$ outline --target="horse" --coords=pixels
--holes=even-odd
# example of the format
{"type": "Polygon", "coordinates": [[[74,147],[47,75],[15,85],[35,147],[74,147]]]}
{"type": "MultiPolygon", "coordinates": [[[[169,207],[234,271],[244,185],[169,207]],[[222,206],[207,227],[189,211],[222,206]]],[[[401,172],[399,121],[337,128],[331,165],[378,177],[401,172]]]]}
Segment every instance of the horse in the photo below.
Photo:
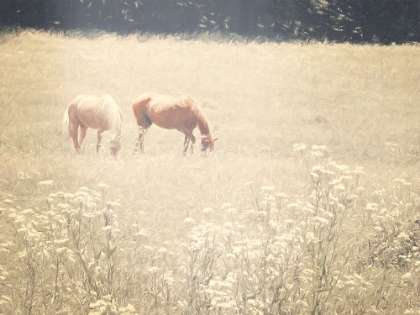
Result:
{"type": "Polygon", "coordinates": [[[201,150],[203,153],[214,150],[214,143],[217,139],[213,139],[210,133],[208,123],[197,103],[191,96],[184,94],[178,94],[174,96],[170,96],[153,93],[145,93],[136,97],[132,105],[133,112],[139,129],[139,132],[134,153],[140,149],[144,153],[144,138],[150,126],[154,124],[162,128],[169,129],[176,129],[185,135],[183,154],[185,157],[191,140],[190,154],[193,154],[193,146],[196,141],[192,131],[198,126],[201,136],[201,150]]]}
{"type": "Polygon", "coordinates": [[[97,139],[96,152],[98,153],[101,146],[102,134],[105,131],[110,131],[110,146],[111,154],[115,156],[121,148],[120,139],[122,137],[121,132],[121,125],[122,117],[121,110],[117,103],[110,95],[106,94],[99,97],[81,94],[75,97],[70,103],[64,115],[63,124],[66,130],[67,139],[70,135],[73,140],[76,151],[79,152],[83,141],[86,136],[88,128],[97,129],[97,139]],[[80,126],[80,135],[78,141],[78,130],[80,126]]]}

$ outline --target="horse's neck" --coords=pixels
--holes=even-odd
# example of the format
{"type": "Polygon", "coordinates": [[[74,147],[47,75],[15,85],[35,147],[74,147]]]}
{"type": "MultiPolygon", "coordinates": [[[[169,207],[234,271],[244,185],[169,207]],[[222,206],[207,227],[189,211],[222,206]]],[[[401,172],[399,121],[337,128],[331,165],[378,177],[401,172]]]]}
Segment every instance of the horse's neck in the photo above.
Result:
{"type": "MultiPolygon", "coordinates": [[[[118,139],[120,138],[121,134],[121,121],[120,116],[116,116],[111,122],[110,131],[111,137],[113,140],[118,139]]],[[[118,114],[120,115],[120,111],[118,114]]]]}
{"type": "Polygon", "coordinates": [[[208,124],[206,120],[202,114],[203,113],[199,113],[198,118],[198,122],[197,122],[199,130],[202,136],[211,137],[208,124]]]}
{"type": "Polygon", "coordinates": [[[119,139],[121,135],[121,128],[111,128],[110,131],[111,139],[114,140],[119,139]]]}

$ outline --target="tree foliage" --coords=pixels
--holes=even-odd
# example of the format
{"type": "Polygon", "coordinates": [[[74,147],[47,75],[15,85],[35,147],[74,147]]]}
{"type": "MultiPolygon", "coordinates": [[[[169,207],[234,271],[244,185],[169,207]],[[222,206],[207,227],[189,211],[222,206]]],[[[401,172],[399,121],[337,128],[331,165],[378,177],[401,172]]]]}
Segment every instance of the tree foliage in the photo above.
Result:
{"type": "Polygon", "coordinates": [[[188,33],[201,31],[231,33],[252,37],[263,36],[280,40],[305,40],[309,39],[345,42],[375,42],[387,44],[391,43],[418,42],[420,38],[419,13],[419,2],[415,0],[350,0],[346,1],[330,0],[4,0],[0,5],[0,25],[11,27],[31,27],[41,29],[99,29],[121,33],[140,32],[165,33],[188,33]]]}

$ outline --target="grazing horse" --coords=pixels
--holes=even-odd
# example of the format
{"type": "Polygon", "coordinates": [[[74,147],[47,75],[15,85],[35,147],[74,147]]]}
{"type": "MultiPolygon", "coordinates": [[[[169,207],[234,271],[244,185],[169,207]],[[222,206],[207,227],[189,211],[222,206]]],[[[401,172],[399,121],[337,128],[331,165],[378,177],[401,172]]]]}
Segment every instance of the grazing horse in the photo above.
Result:
{"type": "Polygon", "coordinates": [[[184,147],[183,154],[186,155],[191,140],[192,143],[190,149],[190,155],[193,151],[193,146],[196,140],[193,134],[193,130],[198,126],[201,134],[201,149],[204,153],[207,151],[212,151],[214,147],[214,143],[217,139],[213,139],[210,133],[208,124],[201,110],[198,106],[196,101],[190,96],[183,94],[179,94],[175,96],[168,96],[151,93],[147,93],[137,96],[133,103],[132,108],[139,128],[139,132],[135,152],[140,148],[144,153],[144,138],[148,129],[153,123],[162,128],[169,129],[176,129],[185,135],[184,147]]]}
{"type": "Polygon", "coordinates": [[[105,131],[110,131],[110,149],[112,155],[116,155],[121,147],[120,141],[121,135],[121,124],[122,118],[121,111],[115,100],[109,95],[106,94],[99,97],[88,95],[79,95],[74,98],[69,105],[64,115],[63,124],[67,131],[67,135],[71,136],[73,140],[75,149],[79,151],[87,132],[87,128],[97,129],[97,144],[96,148],[97,152],[101,146],[102,134],[105,131]],[[78,130],[80,126],[80,135],[78,141],[78,130]]]}

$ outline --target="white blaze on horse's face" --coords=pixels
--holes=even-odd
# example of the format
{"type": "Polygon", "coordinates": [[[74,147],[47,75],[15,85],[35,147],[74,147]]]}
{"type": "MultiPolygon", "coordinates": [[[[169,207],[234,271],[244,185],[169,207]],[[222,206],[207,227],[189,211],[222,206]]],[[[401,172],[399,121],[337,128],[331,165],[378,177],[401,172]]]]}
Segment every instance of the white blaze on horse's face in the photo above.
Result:
{"type": "Polygon", "coordinates": [[[121,147],[120,143],[118,142],[119,143],[111,144],[110,151],[111,149],[111,154],[115,156],[117,154],[121,147]]]}
{"type": "Polygon", "coordinates": [[[121,148],[121,144],[119,140],[121,137],[120,138],[112,139],[110,142],[110,146],[111,154],[115,156],[119,151],[121,148]]]}
{"type": "Polygon", "coordinates": [[[214,148],[214,144],[212,140],[211,140],[206,136],[202,136],[201,139],[202,139],[201,144],[201,151],[206,151],[211,152],[214,148]]]}

